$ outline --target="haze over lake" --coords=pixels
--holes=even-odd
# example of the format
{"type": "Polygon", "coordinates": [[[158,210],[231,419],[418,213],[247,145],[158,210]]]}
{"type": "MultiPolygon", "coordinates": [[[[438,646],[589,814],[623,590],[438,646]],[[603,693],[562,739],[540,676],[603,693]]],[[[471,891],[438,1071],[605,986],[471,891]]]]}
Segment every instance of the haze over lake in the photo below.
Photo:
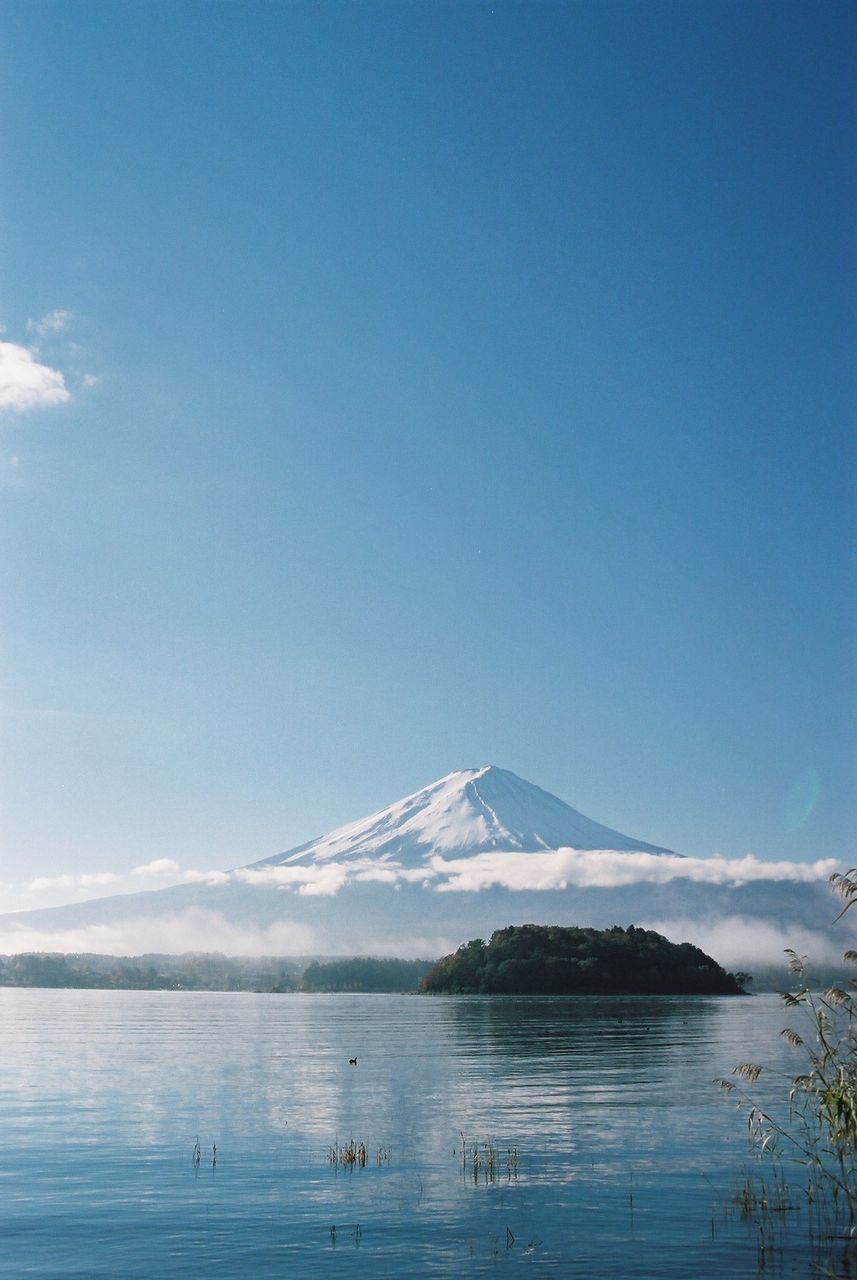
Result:
{"type": "MultiPolygon", "coordinates": [[[[3,1037],[0,1049],[0,1277],[252,1277],[336,1275],[365,1270],[375,1276],[510,1274],[756,1277],[760,1261],[758,1224],[742,1219],[735,1199],[751,1167],[744,1121],[711,1081],[749,1057],[786,1069],[794,1065],[780,1036],[784,1013],[776,997],[559,999],[437,998],[405,996],[298,996],[0,989],[3,1037]],[[367,1144],[365,1168],[330,1164],[330,1147],[350,1140],[367,1144]],[[493,1170],[473,1169],[472,1145],[496,1152],[493,1170]]],[[[797,1187],[793,1211],[767,1220],[766,1276],[807,1276],[810,1267],[805,1214],[797,1187]]],[[[766,1088],[771,1100],[785,1097],[777,1084],[766,1088]]]]}

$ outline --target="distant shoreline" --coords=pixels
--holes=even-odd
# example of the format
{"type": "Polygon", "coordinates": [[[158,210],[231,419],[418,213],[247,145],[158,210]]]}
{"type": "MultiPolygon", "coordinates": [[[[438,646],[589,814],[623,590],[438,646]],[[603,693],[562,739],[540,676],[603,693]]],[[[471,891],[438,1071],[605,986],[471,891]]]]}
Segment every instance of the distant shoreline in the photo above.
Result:
{"type": "MultiPolygon", "coordinates": [[[[134,957],[88,953],[26,952],[0,956],[0,988],[41,989],[241,992],[259,994],[466,994],[421,991],[420,982],[437,962],[376,957],[232,957],[216,953],[186,953],[175,955],[149,953],[134,957]]],[[[747,994],[786,991],[794,980],[785,965],[756,967],[747,994]]],[[[819,966],[809,974],[813,987],[820,989],[844,982],[848,976],[832,966],[819,966]]],[[[484,995],[569,995],[588,997],[656,994],[617,989],[610,992],[480,992],[484,995]]]]}

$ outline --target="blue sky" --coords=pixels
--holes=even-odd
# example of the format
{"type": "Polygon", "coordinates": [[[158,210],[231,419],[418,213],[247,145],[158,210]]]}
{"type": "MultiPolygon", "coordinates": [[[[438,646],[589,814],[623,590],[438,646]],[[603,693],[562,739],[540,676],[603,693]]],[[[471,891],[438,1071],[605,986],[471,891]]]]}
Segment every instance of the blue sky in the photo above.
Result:
{"type": "MultiPolygon", "coordinates": [[[[5,325],[0,409],[4,902],[35,905],[17,891],[29,878],[123,873],[156,860],[224,869],[275,853],[379,807],[453,769],[496,762],[550,790],[598,821],[688,854],[854,860],[854,461],[854,7],[838,3],[150,4],[7,2],[0,17],[0,320],[5,325]]],[[[72,881],[46,887],[40,902],[68,899],[72,881]]]]}

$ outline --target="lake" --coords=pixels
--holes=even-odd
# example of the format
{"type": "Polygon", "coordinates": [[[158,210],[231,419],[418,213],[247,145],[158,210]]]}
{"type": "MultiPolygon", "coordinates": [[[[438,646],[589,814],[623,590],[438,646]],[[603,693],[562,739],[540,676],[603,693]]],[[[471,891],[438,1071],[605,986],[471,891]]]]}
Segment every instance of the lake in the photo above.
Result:
{"type": "MultiPolygon", "coordinates": [[[[749,1174],[759,1177],[742,1116],[711,1082],[743,1060],[763,1061],[784,1074],[797,1072],[801,1058],[778,1036],[787,1019],[778,997],[555,999],[0,989],[0,1277],[92,1278],[335,1276],[366,1270],[375,1276],[537,1275],[714,1278],[810,1276],[814,1261],[845,1271],[834,1246],[813,1253],[798,1176],[775,1212],[742,1214],[737,1197],[749,1174]],[[330,1150],[365,1143],[366,1165],[333,1163],[330,1150]]],[[[763,1101],[783,1102],[786,1089],[763,1078],[754,1090],[763,1101]]]]}

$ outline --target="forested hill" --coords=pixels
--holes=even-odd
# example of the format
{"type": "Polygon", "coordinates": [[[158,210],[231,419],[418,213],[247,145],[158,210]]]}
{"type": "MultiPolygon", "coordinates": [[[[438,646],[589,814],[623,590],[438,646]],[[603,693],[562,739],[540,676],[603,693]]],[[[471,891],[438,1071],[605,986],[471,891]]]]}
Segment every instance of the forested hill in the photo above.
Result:
{"type": "Polygon", "coordinates": [[[656,932],[633,927],[599,930],[592,928],[526,925],[496,930],[487,945],[480,939],[472,940],[439,961],[420,981],[424,990],[431,993],[546,994],[741,994],[740,983],[700,949],[689,943],[675,944],[656,932]]]}

